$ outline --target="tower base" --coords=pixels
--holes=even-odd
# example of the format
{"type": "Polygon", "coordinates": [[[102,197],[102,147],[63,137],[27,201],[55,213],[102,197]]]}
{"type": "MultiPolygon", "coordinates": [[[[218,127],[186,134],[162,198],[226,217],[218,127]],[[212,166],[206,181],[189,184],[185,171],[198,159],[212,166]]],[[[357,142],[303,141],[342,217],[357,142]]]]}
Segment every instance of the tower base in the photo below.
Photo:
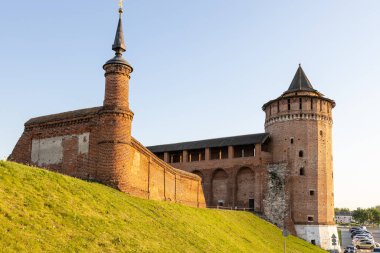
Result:
{"type": "Polygon", "coordinates": [[[320,247],[323,249],[332,251],[333,250],[340,250],[340,245],[338,235],[337,226],[335,225],[295,225],[295,229],[298,237],[299,237],[320,247]],[[336,238],[336,245],[333,245],[333,240],[332,238],[334,234],[336,238]]]}

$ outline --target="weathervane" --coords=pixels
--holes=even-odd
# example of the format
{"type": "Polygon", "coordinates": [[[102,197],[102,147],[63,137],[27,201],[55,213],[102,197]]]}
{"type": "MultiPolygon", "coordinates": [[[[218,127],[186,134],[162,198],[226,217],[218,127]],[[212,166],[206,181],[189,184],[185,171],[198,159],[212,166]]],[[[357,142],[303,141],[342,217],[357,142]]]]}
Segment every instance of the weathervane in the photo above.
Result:
{"type": "Polygon", "coordinates": [[[120,16],[123,12],[123,8],[122,10],[123,6],[123,0],[119,0],[119,10],[120,16]]]}

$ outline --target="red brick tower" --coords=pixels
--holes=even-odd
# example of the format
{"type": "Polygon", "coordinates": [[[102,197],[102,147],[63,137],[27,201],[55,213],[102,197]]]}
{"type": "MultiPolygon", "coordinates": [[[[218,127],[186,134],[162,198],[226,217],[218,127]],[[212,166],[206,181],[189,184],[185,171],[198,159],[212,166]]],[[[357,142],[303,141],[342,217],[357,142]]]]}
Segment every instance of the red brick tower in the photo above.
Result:
{"type": "Polygon", "coordinates": [[[279,97],[266,103],[263,108],[266,114],[265,129],[271,136],[270,148],[274,163],[287,163],[287,170],[286,191],[289,199],[288,208],[289,212],[288,216],[289,222],[293,223],[298,236],[327,249],[332,249],[331,238],[332,234],[338,235],[333,218],[334,212],[332,145],[332,110],[335,106],[335,102],[325,97],[312,87],[312,86],[300,65],[288,90],[279,97]]]}
{"type": "Polygon", "coordinates": [[[122,57],[122,53],[126,51],[123,34],[121,15],[123,11],[120,7],[119,12],[119,21],[114,43],[112,49],[116,52],[115,57],[108,61],[103,67],[105,71],[105,96],[103,106],[99,113],[99,128],[97,136],[98,153],[97,157],[96,178],[102,182],[118,189],[125,192],[127,188],[127,169],[130,158],[131,130],[131,125],[133,117],[133,113],[129,108],[129,86],[130,74],[133,70],[132,66],[122,57]]]}

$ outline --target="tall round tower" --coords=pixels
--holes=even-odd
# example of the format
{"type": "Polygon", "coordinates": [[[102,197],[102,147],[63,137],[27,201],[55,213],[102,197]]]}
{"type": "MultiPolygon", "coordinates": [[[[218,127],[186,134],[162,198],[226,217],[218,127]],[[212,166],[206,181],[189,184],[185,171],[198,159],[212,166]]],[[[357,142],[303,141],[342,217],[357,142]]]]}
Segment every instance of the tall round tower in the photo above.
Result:
{"type": "Polygon", "coordinates": [[[265,103],[262,109],[266,112],[265,131],[271,135],[270,149],[274,163],[287,163],[286,193],[289,200],[288,207],[289,212],[287,223],[292,223],[298,236],[325,249],[333,249],[332,235],[337,236],[337,230],[333,219],[334,213],[333,170],[332,143],[332,110],[335,106],[335,102],[314,89],[300,65],[289,87],[280,97],[265,103]]]}
{"type": "Polygon", "coordinates": [[[105,71],[105,94],[103,106],[99,113],[99,128],[97,138],[98,151],[97,154],[96,178],[107,185],[117,188],[122,191],[127,191],[127,169],[130,158],[131,130],[131,126],[133,117],[133,113],[129,108],[129,85],[130,75],[133,70],[132,66],[123,58],[122,53],[126,51],[126,47],[124,41],[121,15],[123,11],[120,7],[119,12],[119,21],[114,43],[112,48],[115,52],[115,57],[105,63],[103,67],[105,71]]]}

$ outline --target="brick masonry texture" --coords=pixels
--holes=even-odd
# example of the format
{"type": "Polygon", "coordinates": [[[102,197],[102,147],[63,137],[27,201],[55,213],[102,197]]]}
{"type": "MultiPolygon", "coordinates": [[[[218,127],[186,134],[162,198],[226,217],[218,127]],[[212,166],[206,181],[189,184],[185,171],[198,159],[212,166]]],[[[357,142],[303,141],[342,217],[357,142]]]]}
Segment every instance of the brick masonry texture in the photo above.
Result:
{"type": "MultiPolygon", "coordinates": [[[[261,213],[273,223],[281,227],[285,226],[291,233],[296,234],[296,226],[300,225],[313,226],[333,226],[334,195],[333,190],[332,141],[332,112],[335,102],[324,97],[316,91],[299,91],[295,92],[287,92],[264,105],[263,109],[266,114],[265,125],[265,131],[270,137],[262,143],[252,143],[248,150],[254,149],[254,155],[243,157],[236,156],[239,152],[239,146],[231,146],[216,148],[206,146],[197,150],[170,150],[162,153],[162,144],[158,155],[166,162],[171,164],[175,167],[199,175],[202,179],[203,188],[206,202],[208,207],[222,206],[231,209],[252,208],[257,212],[261,213]],[[211,158],[212,149],[219,149],[222,155],[218,158],[211,158]],[[177,157],[174,162],[173,155],[177,157]]],[[[168,147],[175,145],[179,147],[184,146],[182,143],[168,145],[168,147]]]]}
{"type": "MultiPolygon", "coordinates": [[[[94,180],[141,198],[175,202],[197,207],[220,207],[234,209],[249,209],[262,214],[273,223],[289,230],[307,240],[317,242],[327,249],[331,245],[328,241],[336,230],[333,218],[334,212],[332,139],[332,111],[336,103],[313,89],[300,65],[288,90],[279,97],[266,103],[262,108],[266,114],[265,123],[265,133],[256,135],[246,143],[241,142],[244,136],[231,137],[228,143],[225,138],[211,141],[188,143],[187,148],[206,143],[211,146],[197,146],[195,150],[161,150],[155,155],[131,136],[133,115],[129,105],[129,84],[132,67],[121,57],[125,49],[120,17],[118,29],[113,47],[117,55],[103,66],[105,73],[105,94],[102,106],[34,118],[25,123],[25,128],[9,159],[20,163],[36,165],[65,174],[87,180],[94,180]]],[[[173,145],[178,149],[185,149],[184,145],[173,145]]]]}
{"type": "MultiPolygon", "coordinates": [[[[334,207],[332,149],[332,112],[335,102],[314,91],[286,92],[278,98],[270,101],[262,107],[266,115],[265,131],[270,137],[259,143],[252,143],[247,150],[248,155],[236,156],[240,152],[238,147],[233,146],[221,147],[219,152],[209,146],[199,150],[180,150],[167,152],[155,155],[131,136],[131,127],[134,114],[129,108],[128,93],[131,68],[126,65],[114,63],[105,66],[106,87],[103,106],[35,118],[26,122],[24,132],[12,152],[10,160],[28,164],[39,165],[48,169],[83,179],[95,180],[135,196],[150,199],[174,202],[196,207],[251,208],[278,226],[284,226],[295,235],[298,227],[308,241],[312,236],[308,232],[310,227],[321,226],[334,227],[333,215],[334,207]],[[177,155],[177,160],[173,161],[173,152],[177,155]]],[[[315,238],[327,238],[331,235],[321,234],[315,238]]]]}
{"type": "Polygon", "coordinates": [[[334,213],[333,177],[332,154],[332,109],[335,104],[333,101],[326,99],[312,92],[299,92],[297,93],[290,93],[283,96],[269,104],[265,109],[266,115],[266,122],[265,124],[266,132],[270,133],[271,137],[270,149],[273,156],[273,163],[278,163],[285,162],[288,164],[289,174],[286,188],[289,193],[291,214],[289,218],[295,224],[309,224],[332,225],[334,213]],[[302,107],[300,107],[300,98],[302,98],[302,107]],[[288,111],[288,103],[290,107],[288,111]]]}
{"type": "Polygon", "coordinates": [[[200,177],[194,174],[179,170],[162,161],[131,136],[131,126],[133,118],[133,113],[129,108],[128,96],[129,92],[129,80],[132,69],[126,65],[113,63],[104,65],[106,79],[105,90],[105,96],[103,106],[35,118],[26,122],[24,132],[15,147],[9,159],[21,163],[40,166],[61,173],[87,180],[95,180],[135,196],[150,199],[174,202],[196,207],[205,207],[205,201],[200,177]]]}

